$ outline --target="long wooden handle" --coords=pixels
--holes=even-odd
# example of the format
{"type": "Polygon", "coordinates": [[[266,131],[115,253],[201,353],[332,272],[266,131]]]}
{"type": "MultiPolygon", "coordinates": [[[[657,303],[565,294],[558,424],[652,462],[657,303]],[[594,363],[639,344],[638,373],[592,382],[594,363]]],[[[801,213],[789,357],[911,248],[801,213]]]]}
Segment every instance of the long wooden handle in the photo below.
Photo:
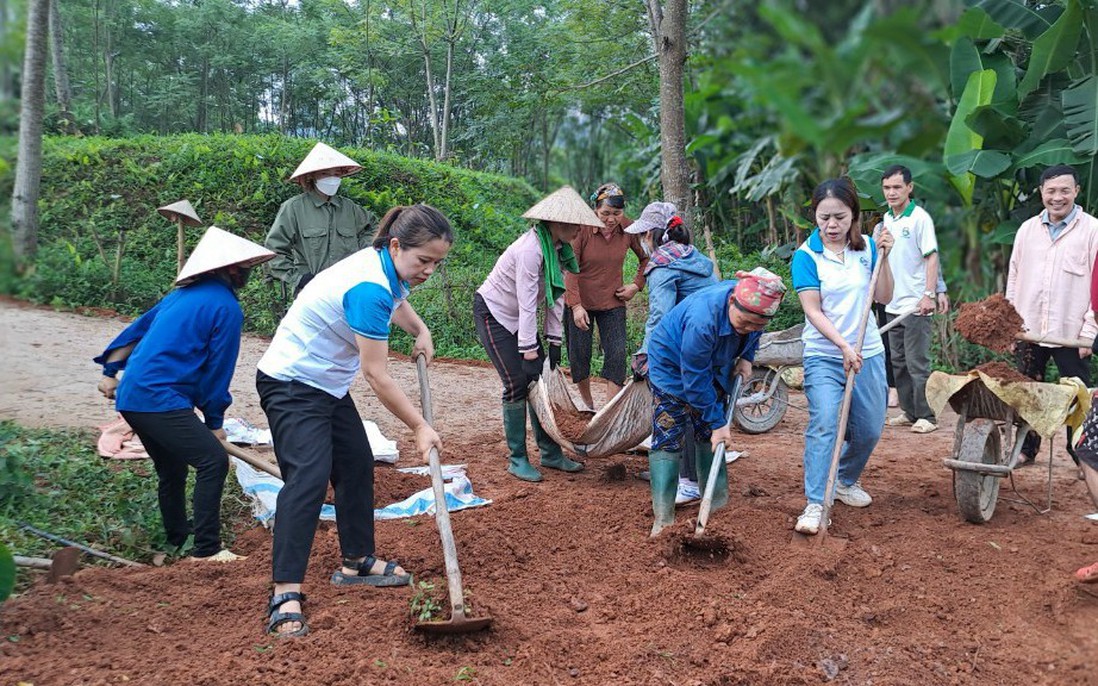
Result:
{"type": "MultiPolygon", "coordinates": [[[[722,440],[718,445],[712,461],[699,511],[695,529],[695,537],[700,536],[704,533],[711,510],[716,481],[719,474],[719,469],[725,458],[726,446],[722,440]]],[[[729,400],[729,408],[726,414],[726,424],[731,423],[742,384],[743,377],[737,374],[729,400]]]]}
{"type": "MultiPolygon", "coordinates": [[[[838,430],[834,444],[824,496],[818,540],[822,540],[827,535],[832,504],[831,492],[835,485],[841,452],[847,428],[854,384],[855,371],[852,367],[847,373],[843,398],[840,410],[838,430]]],[[[885,251],[880,251],[870,279],[867,299],[862,311],[855,351],[860,354],[862,349],[873,302],[875,290],[882,266],[887,258],[885,251]]]]}
{"type": "Polygon", "coordinates": [[[1094,339],[1089,340],[1083,339],[1064,339],[1045,337],[1040,337],[1025,333],[1020,333],[1015,337],[1019,340],[1026,342],[1040,344],[1044,344],[1059,347],[1089,349],[1093,347],[1094,343],[1094,339]]]}
{"type": "Polygon", "coordinates": [[[901,323],[907,318],[914,314],[917,308],[913,307],[913,308],[897,316],[879,329],[879,334],[884,334],[901,323]]]}
{"type": "MultiPolygon", "coordinates": [[[[462,577],[458,563],[457,553],[446,501],[439,455],[437,449],[432,447],[429,454],[429,465],[435,502],[435,513],[436,525],[439,532],[444,555],[448,589],[451,607],[451,617],[465,618],[462,577]]],[[[416,359],[421,395],[421,408],[425,420],[433,426],[433,409],[424,355],[419,355],[416,359]]]]}
{"type": "Polygon", "coordinates": [[[281,480],[282,476],[279,467],[267,460],[261,458],[250,451],[245,450],[223,439],[220,442],[228,454],[240,459],[249,465],[281,480]]]}

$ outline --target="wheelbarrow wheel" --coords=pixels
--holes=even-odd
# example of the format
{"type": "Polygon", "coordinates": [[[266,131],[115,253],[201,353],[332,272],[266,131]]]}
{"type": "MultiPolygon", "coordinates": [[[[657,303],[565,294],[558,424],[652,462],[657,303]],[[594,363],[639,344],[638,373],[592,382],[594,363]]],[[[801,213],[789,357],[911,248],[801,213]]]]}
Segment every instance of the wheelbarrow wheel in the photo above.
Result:
{"type": "MultiPolygon", "coordinates": [[[[737,406],[734,415],[734,424],[746,434],[762,434],[774,428],[783,418],[788,406],[788,386],[779,377],[773,395],[761,402],[753,405],[737,406]]],[[[739,397],[742,398],[767,391],[777,371],[769,368],[754,369],[751,379],[743,384],[739,397]]]]}
{"type": "MultiPolygon", "coordinates": [[[[953,481],[955,498],[962,517],[968,522],[981,524],[990,520],[996,507],[1000,483],[1000,477],[954,468],[953,481]]],[[[986,464],[999,464],[1002,456],[1000,433],[997,425],[993,420],[980,418],[970,420],[964,425],[957,460],[986,464]]]]}

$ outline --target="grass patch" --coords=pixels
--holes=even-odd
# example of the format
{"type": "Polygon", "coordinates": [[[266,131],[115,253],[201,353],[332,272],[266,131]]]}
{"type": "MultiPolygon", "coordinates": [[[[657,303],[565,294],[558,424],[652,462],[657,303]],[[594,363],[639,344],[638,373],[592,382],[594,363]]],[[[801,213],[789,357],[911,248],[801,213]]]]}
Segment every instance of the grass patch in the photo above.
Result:
{"type": "MultiPolygon", "coordinates": [[[[4,420],[0,425],[0,538],[15,554],[47,558],[59,546],[19,529],[20,522],[121,557],[149,563],[155,553],[168,550],[157,503],[157,478],[150,460],[109,460],[99,457],[95,449],[95,437],[91,431],[72,429],[29,429],[4,420]]],[[[234,532],[252,526],[250,507],[234,483],[227,481],[222,507],[222,536],[224,544],[231,545],[234,532]]],[[[189,554],[189,543],[174,554],[189,554]]],[[[84,555],[82,562],[89,565],[95,559],[84,555]]],[[[188,492],[188,504],[194,473],[192,469],[188,492]]]]}

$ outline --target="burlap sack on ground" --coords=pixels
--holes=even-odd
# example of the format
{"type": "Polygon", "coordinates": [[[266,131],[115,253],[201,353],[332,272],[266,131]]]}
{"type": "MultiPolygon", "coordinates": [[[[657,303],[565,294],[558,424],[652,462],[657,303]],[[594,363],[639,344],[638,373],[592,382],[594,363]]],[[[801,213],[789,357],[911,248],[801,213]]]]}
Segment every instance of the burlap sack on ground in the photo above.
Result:
{"type": "Polygon", "coordinates": [[[563,436],[556,422],[553,408],[561,407],[571,411],[590,411],[573,396],[566,378],[560,369],[549,370],[547,365],[540,378],[530,389],[529,399],[543,427],[558,444],[582,457],[602,457],[632,449],[642,442],[651,432],[652,396],[647,381],[629,381],[620,393],[595,414],[580,437],[575,442],[563,436]]]}
{"type": "MultiPolygon", "coordinates": [[[[940,415],[948,403],[958,413],[964,411],[963,403],[957,400],[957,394],[970,384],[977,383],[1016,412],[1020,418],[1027,422],[1036,433],[1045,438],[1051,437],[1064,425],[1075,427],[1080,425],[1090,404],[1090,396],[1085,386],[1076,378],[1063,379],[1057,384],[1039,382],[1005,383],[980,371],[971,371],[965,374],[952,375],[934,371],[928,379],[926,387],[927,400],[934,413],[940,415]]],[[[970,410],[970,416],[983,416],[977,411],[974,415],[970,410]]]]}

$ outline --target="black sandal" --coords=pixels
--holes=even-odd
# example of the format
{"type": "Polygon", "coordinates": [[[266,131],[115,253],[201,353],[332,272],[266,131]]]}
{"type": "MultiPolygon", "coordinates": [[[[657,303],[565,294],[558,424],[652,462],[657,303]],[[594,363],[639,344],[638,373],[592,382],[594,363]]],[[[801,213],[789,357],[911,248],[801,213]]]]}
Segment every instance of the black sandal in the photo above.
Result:
{"type": "Polygon", "coordinates": [[[340,569],[333,573],[331,580],[332,585],[357,585],[364,584],[376,587],[387,587],[408,585],[412,584],[412,574],[399,575],[394,573],[399,563],[391,560],[386,564],[382,574],[372,574],[371,570],[378,560],[375,556],[370,555],[360,562],[346,559],[342,561],[343,566],[347,568],[356,569],[356,574],[347,575],[340,569]]]}
{"type": "Polygon", "coordinates": [[[282,612],[278,609],[284,604],[291,601],[297,601],[303,605],[306,599],[305,594],[297,591],[289,591],[276,596],[272,593],[268,605],[268,620],[266,628],[266,634],[280,638],[302,637],[310,633],[303,612],[282,612]],[[276,629],[289,622],[298,622],[302,625],[295,631],[281,632],[276,629]]]}

